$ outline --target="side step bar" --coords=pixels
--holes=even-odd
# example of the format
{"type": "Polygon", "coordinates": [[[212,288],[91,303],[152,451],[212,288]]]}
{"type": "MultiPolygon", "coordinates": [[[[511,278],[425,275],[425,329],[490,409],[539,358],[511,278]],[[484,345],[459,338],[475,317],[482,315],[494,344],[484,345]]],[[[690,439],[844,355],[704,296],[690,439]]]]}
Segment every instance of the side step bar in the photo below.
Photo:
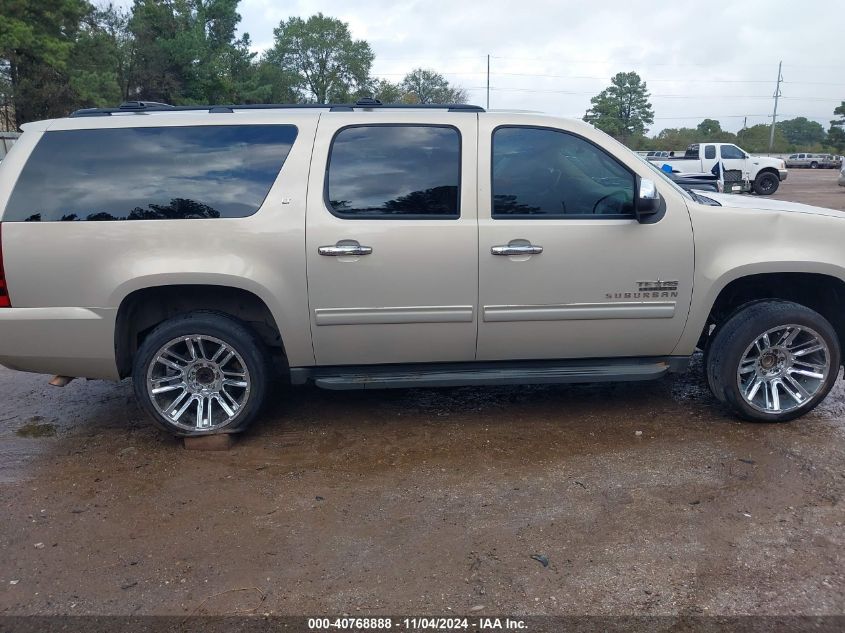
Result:
{"type": "Polygon", "coordinates": [[[491,362],[402,365],[342,366],[307,368],[290,368],[292,384],[303,384],[310,381],[322,389],[339,390],[427,387],[447,387],[477,385],[496,385],[638,381],[656,379],[668,373],[684,371],[689,363],[687,356],[637,359],[610,359],[583,361],[491,362]]]}

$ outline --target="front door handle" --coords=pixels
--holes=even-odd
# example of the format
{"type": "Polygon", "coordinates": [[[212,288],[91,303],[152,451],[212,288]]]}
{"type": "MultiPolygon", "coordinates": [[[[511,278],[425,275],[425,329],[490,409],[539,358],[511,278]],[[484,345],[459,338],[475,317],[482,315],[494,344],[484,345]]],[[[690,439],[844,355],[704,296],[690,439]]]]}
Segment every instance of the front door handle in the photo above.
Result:
{"type": "Polygon", "coordinates": [[[360,256],[372,254],[373,250],[371,246],[361,246],[357,241],[351,240],[343,240],[334,245],[318,247],[318,253],[323,256],[332,256],[336,257],[351,256],[360,256]]]}
{"type": "Polygon", "coordinates": [[[499,256],[520,256],[541,254],[543,251],[543,247],[538,245],[529,244],[516,244],[512,243],[507,245],[497,245],[491,247],[491,254],[499,256]]]}

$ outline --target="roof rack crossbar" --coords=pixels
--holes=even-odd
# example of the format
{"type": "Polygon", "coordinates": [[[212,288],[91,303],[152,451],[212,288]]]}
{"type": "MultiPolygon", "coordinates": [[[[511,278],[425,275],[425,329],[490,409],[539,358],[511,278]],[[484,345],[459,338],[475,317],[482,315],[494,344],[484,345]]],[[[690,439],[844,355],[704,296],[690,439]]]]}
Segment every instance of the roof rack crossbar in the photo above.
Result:
{"type": "Polygon", "coordinates": [[[463,104],[382,104],[378,99],[360,99],[355,103],[322,104],[316,103],[282,104],[250,104],[234,105],[230,104],[214,105],[188,105],[178,106],[162,103],[146,101],[135,101],[125,102],[116,108],[91,108],[81,109],[69,114],[71,118],[98,116],[109,116],[115,113],[130,113],[143,114],[151,112],[169,112],[204,111],[212,113],[230,113],[236,110],[310,109],[322,109],[332,111],[352,111],[356,108],[371,109],[413,109],[446,110],[450,112],[484,112],[484,108],[475,105],[463,104]]]}

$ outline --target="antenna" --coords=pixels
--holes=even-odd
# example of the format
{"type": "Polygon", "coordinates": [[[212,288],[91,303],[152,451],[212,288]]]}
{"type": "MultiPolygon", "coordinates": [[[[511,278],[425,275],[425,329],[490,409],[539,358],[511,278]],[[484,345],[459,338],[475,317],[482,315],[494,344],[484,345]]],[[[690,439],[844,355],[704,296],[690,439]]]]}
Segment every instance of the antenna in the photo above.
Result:
{"type": "Polygon", "coordinates": [[[487,56],[487,63],[486,86],[486,109],[489,110],[490,106],[490,53],[487,56]]]}

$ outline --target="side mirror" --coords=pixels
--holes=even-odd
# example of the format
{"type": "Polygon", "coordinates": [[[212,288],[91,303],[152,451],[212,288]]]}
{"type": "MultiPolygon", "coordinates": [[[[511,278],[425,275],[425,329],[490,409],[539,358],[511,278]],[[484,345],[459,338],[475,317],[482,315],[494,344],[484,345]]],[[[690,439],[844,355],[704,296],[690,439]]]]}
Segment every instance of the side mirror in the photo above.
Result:
{"type": "Polygon", "coordinates": [[[635,205],[635,215],[637,220],[642,223],[659,212],[661,199],[654,181],[646,178],[641,178],[639,184],[639,189],[635,205]]]}

